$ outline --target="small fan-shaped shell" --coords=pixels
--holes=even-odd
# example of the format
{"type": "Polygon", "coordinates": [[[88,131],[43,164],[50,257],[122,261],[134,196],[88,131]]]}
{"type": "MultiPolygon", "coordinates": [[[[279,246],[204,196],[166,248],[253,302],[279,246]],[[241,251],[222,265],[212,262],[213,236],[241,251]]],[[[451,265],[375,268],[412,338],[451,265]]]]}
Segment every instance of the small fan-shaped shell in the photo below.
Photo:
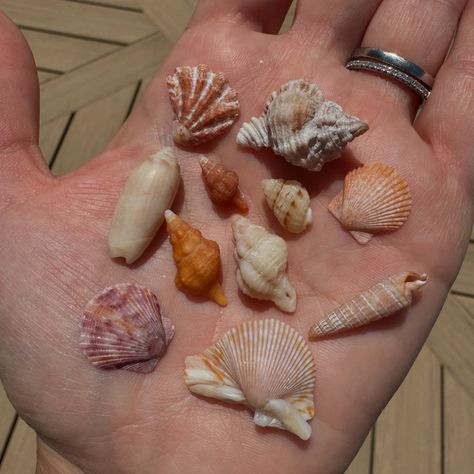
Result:
{"type": "Polygon", "coordinates": [[[386,278],[370,289],[363,292],[348,302],[343,304],[338,307],[322,320],[312,326],[309,332],[309,337],[314,338],[343,331],[370,323],[389,316],[398,311],[411,305],[414,292],[425,285],[428,279],[427,275],[410,272],[403,272],[386,278]]]}
{"type": "Polygon", "coordinates": [[[241,213],[248,213],[248,206],[239,188],[239,177],[235,172],[227,169],[222,165],[202,155],[199,162],[201,167],[204,180],[208,189],[211,200],[217,205],[222,206],[234,205],[241,213]]]}
{"type": "Polygon", "coordinates": [[[405,223],[411,211],[411,193],[407,182],[394,169],[387,165],[379,163],[369,163],[350,172],[345,178],[343,191],[333,199],[329,205],[329,210],[340,222],[343,227],[348,230],[359,243],[365,244],[377,233],[383,231],[389,231],[397,229],[405,223]]]}
{"type": "Polygon", "coordinates": [[[152,372],[174,335],[175,330],[170,321],[161,314],[160,308],[157,297],[148,289],[132,283],[123,283],[106,288],[88,302],[83,313],[82,328],[80,339],[80,346],[92,365],[102,369],[124,369],[144,373],[152,372]]]}
{"type": "Polygon", "coordinates": [[[299,182],[294,180],[274,179],[264,179],[261,184],[268,205],[281,225],[290,232],[295,233],[302,233],[312,221],[312,214],[309,195],[305,187],[299,182]]]}
{"type": "Polygon", "coordinates": [[[315,366],[312,354],[303,337],[288,325],[272,319],[247,322],[235,327],[226,333],[217,343],[200,354],[186,357],[184,378],[189,390],[197,394],[247,406],[255,410],[254,421],[257,425],[274,427],[287,430],[306,440],[311,436],[311,428],[307,422],[314,416],[314,407],[313,396],[315,381],[315,366]]]}
{"type": "Polygon", "coordinates": [[[223,72],[215,73],[206,65],[202,64],[194,67],[177,67],[173,75],[168,76],[167,81],[170,98],[175,115],[173,135],[176,143],[185,146],[193,146],[207,142],[226,131],[237,119],[239,115],[239,101],[237,92],[230,86],[223,72]]]}

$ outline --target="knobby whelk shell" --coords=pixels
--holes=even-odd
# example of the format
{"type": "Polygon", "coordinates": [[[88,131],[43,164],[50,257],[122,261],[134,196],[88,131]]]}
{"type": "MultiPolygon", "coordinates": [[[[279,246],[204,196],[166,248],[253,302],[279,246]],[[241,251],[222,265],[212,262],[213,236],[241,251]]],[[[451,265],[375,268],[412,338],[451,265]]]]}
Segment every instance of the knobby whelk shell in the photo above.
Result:
{"type": "Polygon", "coordinates": [[[115,285],[104,289],[88,302],[83,313],[82,328],[80,339],[80,346],[91,364],[101,369],[123,369],[143,373],[148,373],[153,371],[174,335],[175,329],[171,322],[161,314],[160,308],[157,297],[148,289],[133,283],[124,283],[115,285]]]}
{"type": "Polygon", "coordinates": [[[199,230],[195,229],[170,210],[166,210],[165,215],[170,241],[173,247],[173,256],[178,268],[175,280],[177,288],[196,295],[207,297],[221,306],[227,305],[227,300],[219,281],[219,272],[221,264],[219,245],[214,241],[205,239],[199,230]]]}
{"type": "Polygon", "coordinates": [[[378,232],[396,230],[406,222],[410,213],[412,204],[411,192],[405,179],[398,174],[394,169],[387,165],[379,163],[369,163],[350,172],[345,178],[343,190],[329,203],[329,211],[339,220],[343,228],[350,231],[351,235],[361,244],[367,243],[378,232]]]}
{"type": "Polygon", "coordinates": [[[172,148],[166,147],[143,161],[131,174],[126,182],[115,210],[108,239],[109,254],[111,258],[120,257],[125,258],[127,264],[131,264],[141,256],[153,239],[164,220],[164,211],[170,207],[176,195],[180,182],[180,169],[172,148]]]}
{"type": "Polygon", "coordinates": [[[310,206],[310,197],[305,187],[299,182],[295,180],[273,179],[264,179],[261,184],[268,205],[281,225],[290,232],[295,233],[302,233],[312,221],[312,212],[310,206]]]}
{"type": "Polygon", "coordinates": [[[284,157],[288,162],[312,171],[320,171],[324,163],[339,158],[345,146],[356,137],[368,130],[368,126],[357,118],[346,114],[340,106],[333,102],[324,100],[321,90],[314,84],[304,80],[293,80],[283,85],[279,91],[273,93],[267,103],[263,115],[258,118],[253,117],[249,122],[243,124],[237,136],[237,143],[255,149],[266,148],[270,147],[276,154],[284,157]]]}
{"type": "Polygon", "coordinates": [[[427,274],[419,274],[412,272],[404,272],[390,276],[368,290],[363,292],[348,302],[339,306],[322,320],[312,326],[309,331],[309,338],[317,338],[326,335],[336,333],[357,327],[362,326],[389,316],[398,311],[411,305],[414,292],[424,286],[428,279],[427,274]]]}
{"type": "Polygon", "coordinates": [[[186,357],[184,379],[190,391],[200,395],[247,406],[255,411],[254,424],[288,430],[306,441],[311,435],[311,426],[306,422],[314,416],[314,408],[313,395],[315,383],[315,366],[312,354],[303,337],[287,324],[271,319],[266,319],[244,323],[231,329],[214,345],[200,354],[186,357]]]}
{"type": "Polygon", "coordinates": [[[281,237],[270,233],[264,228],[251,222],[242,216],[234,215],[232,219],[232,225],[235,244],[234,256],[238,264],[236,275],[237,283],[242,292],[253,298],[273,301],[282,311],[291,312],[296,311],[296,293],[286,274],[288,253],[286,243],[281,237]]]}
{"type": "Polygon", "coordinates": [[[167,77],[167,82],[170,99],[175,115],[175,119],[173,123],[173,136],[176,143],[185,146],[192,146],[201,144],[209,141],[226,131],[239,117],[239,101],[237,92],[230,86],[223,72],[214,73],[207,65],[201,64],[193,67],[185,66],[176,68],[174,74],[167,77]]]}

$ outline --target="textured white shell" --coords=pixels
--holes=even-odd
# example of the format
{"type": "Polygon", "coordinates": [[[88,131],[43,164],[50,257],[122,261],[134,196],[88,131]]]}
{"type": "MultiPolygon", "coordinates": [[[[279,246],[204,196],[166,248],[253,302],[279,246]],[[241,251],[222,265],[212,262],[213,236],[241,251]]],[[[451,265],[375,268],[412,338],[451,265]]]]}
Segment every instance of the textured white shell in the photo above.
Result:
{"type": "Polygon", "coordinates": [[[242,292],[253,298],[273,301],[282,311],[291,312],[296,311],[296,292],[287,277],[286,272],[288,255],[286,242],[280,237],[270,233],[264,228],[253,223],[241,216],[235,215],[231,218],[235,244],[234,256],[238,264],[236,275],[237,283],[242,292]]]}
{"type": "Polygon", "coordinates": [[[314,416],[314,407],[313,396],[315,381],[315,366],[313,357],[303,337],[288,325],[272,319],[247,322],[235,327],[226,333],[217,343],[200,354],[186,357],[184,378],[189,390],[197,394],[248,406],[255,410],[254,421],[258,426],[269,426],[287,430],[306,440],[311,436],[311,426],[306,422],[314,416]]]}
{"type": "Polygon", "coordinates": [[[267,103],[265,111],[260,118],[253,118],[242,126],[237,136],[237,144],[257,149],[271,147],[276,154],[284,157],[288,162],[312,171],[320,171],[324,163],[339,158],[344,147],[349,142],[366,131],[369,127],[357,118],[346,114],[338,104],[328,101],[324,101],[322,92],[315,84],[302,80],[293,80],[283,85],[278,92],[274,92],[267,103]]]}
{"type": "Polygon", "coordinates": [[[299,182],[294,180],[274,179],[264,179],[261,184],[268,205],[281,225],[290,232],[295,233],[302,233],[312,221],[312,214],[309,195],[305,187],[299,182]]]}
{"type": "Polygon", "coordinates": [[[129,265],[137,260],[152,241],[164,219],[164,211],[170,207],[176,195],[180,181],[180,169],[172,148],[166,147],[157,153],[144,160],[132,173],[127,180],[117,205],[113,218],[108,240],[110,258],[123,257],[129,265]]]}

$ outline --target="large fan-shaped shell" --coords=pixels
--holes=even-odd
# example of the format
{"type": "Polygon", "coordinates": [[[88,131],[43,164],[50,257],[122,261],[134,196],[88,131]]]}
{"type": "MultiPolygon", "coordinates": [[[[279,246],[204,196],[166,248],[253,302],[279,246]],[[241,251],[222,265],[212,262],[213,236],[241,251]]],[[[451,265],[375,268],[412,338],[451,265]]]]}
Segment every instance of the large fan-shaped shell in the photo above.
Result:
{"type": "Polygon", "coordinates": [[[80,346],[92,365],[102,369],[123,369],[146,373],[153,371],[159,360],[165,351],[173,336],[175,331],[174,327],[168,319],[162,316],[157,297],[148,289],[132,283],[123,283],[106,288],[88,302],[83,313],[82,328],[80,339],[80,346]]]}
{"type": "Polygon", "coordinates": [[[315,366],[313,357],[303,337],[288,325],[273,319],[255,321],[247,322],[231,329],[214,345],[200,354],[187,357],[184,378],[189,390],[200,395],[245,405],[255,410],[254,421],[257,425],[275,427],[291,431],[303,439],[309,439],[312,430],[306,421],[314,417],[314,407],[313,396],[315,381],[315,366]]]}
{"type": "Polygon", "coordinates": [[[175,115],[173,135],[176,143],[186,146],[198,145],[209,141],[226,131],[237,119],[239,115],[239,101],[237,92],[230,86],[223,72],[214,73],[207,65],[202,64],[194,67],[177,67],[173,75],[168,76],[167,81],[170,98],[175,115]]]}

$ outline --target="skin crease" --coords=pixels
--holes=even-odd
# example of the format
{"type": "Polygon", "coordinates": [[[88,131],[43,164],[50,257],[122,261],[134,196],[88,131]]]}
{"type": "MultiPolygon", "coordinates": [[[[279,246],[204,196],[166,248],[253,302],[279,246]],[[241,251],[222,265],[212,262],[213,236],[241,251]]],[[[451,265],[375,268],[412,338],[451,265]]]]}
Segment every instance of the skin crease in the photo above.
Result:
{"type": "MultiPolygon", "coordinates": [[[[393,1],[351,2],[339,0],[329,13],[317,2],[302,1],[293,30],[282,36],[271,36],[257,31],[276,32],[289,2],[278,1],[271,15],[263,15],[265,1],[215,2],[203,1],[191,24],[153,80],[138,106],[106,151],[80,169],[59,179],[48,176],[37,145],[37,86],[32,58],[18,30],[4,17],[0,17],[0,85],[2,107],[0,149],[0,375],[12,404],[39,435],[38,472],[181,472],[341,473],[348,466],[372,424],[405,376],[434,323],[463,258],[473,218],[472,199],[473,84],[467,45],[472,39],[473,1],[465,7],[452,54],[440,71],[431,98],[413,126],[416,97],[391,81],[367,73],[346,71],[343,60],[361,42],[367,23],[379,7],[365,34],[375,42],[385,24],[383,12],[395,8],[393,1]],[[295,316],[284,315],[269,303],[252,301],[237,291],[229,213],[215,210],[205,191],[196,154],[179,150],[183,184],[172,209],[220,245],[223,267],[223,285],[230,304],[225,308],[183,294],[174,288],[175,267],[164,227],[143,257],[129,268],[107,257],[107,235],[113,211],[126,177],[143,158],[167,143],[172,114],[164,78],[177,66],[201,63],[225,72],[241,98],[241,119],[222,137],[194,151],[209,153],[241,176],[241,188],[251,203],[250,218],[288,240],[290,277],[299,297],[295,316]],[[305,336],[310,326],[337,305],[393,273],[408,270],[428,273],[431,279],[410,309],[393,318],[342,336],[310,343],[316,361],[315,418],[311,421],[312,437],[307,443],[281,430],[256,428],[248,410],[193,396],[182,381],[185,356],[203,351],[234,325],[252,318],[275,317],[292,325],[305,336]],[[234,139],[242,122],[261,112],[269,94],[288,80],[302,77],[316,82],[328,97],[369,124],[369,131],[351,143],[340,160],[326,165],[321,173],[307,173],[268,152],[255,152],[237,147],[234,139]],[[163,312],[176,325],[176,336],[155,371],[150,376],[121,371],[103,372],[91,367],[78,347],[81,311],[87,300],[107,285],[124,282],[138,282],[158,293],[163,312]],[[359,246],[327,211],[327,203],[341,188],[344,175],[358,164],[375,160],[394,166],[407,180],[413,192],[413,211],[407,223],[396,232],[376,237],[366,246],[359,246]],[[301,180],[311,193],[314,221],[310,230],[298,237],[284,232],[265,205],[259,181],[269,177],[301,180]],[[358,12],[359,21],[346,22],[351,8],[358,12]]],[[[425,55],[431,71],[438,69],[455,28],[444,36],[436,57],[432,50],[425,55]]],[[[451,23],[455,26],[465,2],[452,2],[451,23]]],[[[387,33],[387,46],[397,46],[387,33]]],[[[429,31],[422,45],[430,44],[429,31]]]]}

